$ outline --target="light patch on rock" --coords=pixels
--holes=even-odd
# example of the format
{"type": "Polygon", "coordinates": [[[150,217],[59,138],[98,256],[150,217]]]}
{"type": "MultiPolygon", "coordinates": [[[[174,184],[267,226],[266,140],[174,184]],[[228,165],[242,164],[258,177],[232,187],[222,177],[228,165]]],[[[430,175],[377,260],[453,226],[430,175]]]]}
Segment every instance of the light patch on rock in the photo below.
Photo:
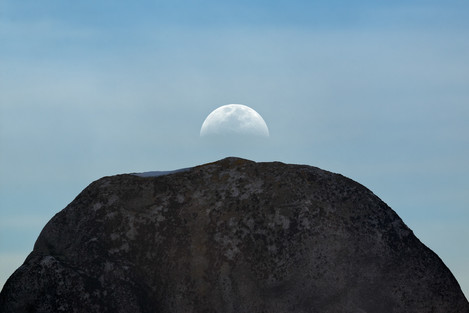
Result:
{"type": "Polygon", "coordinates": [[[131,240],[134,240],[137,234],[137,230],[135,226],[135,216],[131,215],[129,215],[128,218],[127,227],[128,225],[128,230],[126,233],[127,238],[131,240]]]}
{"type": "Polygon", "coordinates": [[[116,195],[111,195],[109,199],[107,205],[112,205],[117,202],[119,201],[119,197],[116,195]]]}
{"type": "Polygon", "coordinates": [[[240,193],[238,188],[235,186],[234,185],[231,189],[231,196],[234,197],[238,197],[240,193]]]}
{"type": "Polygon", "coordinates": [[[104,272],[111,272],[114,268],[114,264],[108,261],[107,260],[104,264],[104,272]]]}
{"type": "Polygon", "coordinates": [[[243,193],[240,198],[241,200],[245,200],[249,198],[252,194],[257,194],[262,192],[263,191],[262,187],[264,183],[262,180],[256,180],[251,183],[247,184],[244,189],[243,193]]]}
{"type": "Polygon", "coordinates": [[[100,209],[103,205],[102,203],[98,202],[99,203],[95,203],[92,208],[93,211],[96,211],[100,209]]]}
{"type": "Polygon", "coordinates": [[[49,256],[44,256],[40,263],[41,266],[45,267],[49,267],[53,265],[53,264],[57,262],[57,261],[53,256],[47,255],[49,256]]]}
{"type": "Polygon", "coordinates": [[[273,217],[272,221],[269,224],[269,226],[273,228],[274,227],[278,225],[279,225],[285,230],[287,230],[288,229],[290,225],[290,221],[289,218],[285,217],[284,215],[280,214],[278,209],[277,209],[274,216],[273,217]]]}
{"type": "Polygon", "coordinates": [[[122,252],[129,252],[130,247],[128,242],[124,242],[119,248],[114,248],[109,250],[110,255],[111,254],[114,254],[122,252]]]}

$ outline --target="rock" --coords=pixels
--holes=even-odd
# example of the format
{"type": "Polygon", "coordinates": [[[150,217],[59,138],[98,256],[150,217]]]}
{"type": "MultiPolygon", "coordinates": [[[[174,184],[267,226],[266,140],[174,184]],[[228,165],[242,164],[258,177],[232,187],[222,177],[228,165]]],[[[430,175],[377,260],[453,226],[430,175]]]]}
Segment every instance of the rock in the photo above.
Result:
{"type": "Polygon", "coordinates": [[[41,233],[32,252],[21,267],[10,277],[0,295],[0,312],[289,312],[415,312],[468,313],[469,305],[456,280],[438,256],[420,242],[391,208],[363,186],[343,176],[312,167],[279,163],[258,163],[236,158],[228,158],[220,161],[165,175],[148,176],[124,175],[106,177],[92,183],[68,206],[51,219],[41,233]]]}

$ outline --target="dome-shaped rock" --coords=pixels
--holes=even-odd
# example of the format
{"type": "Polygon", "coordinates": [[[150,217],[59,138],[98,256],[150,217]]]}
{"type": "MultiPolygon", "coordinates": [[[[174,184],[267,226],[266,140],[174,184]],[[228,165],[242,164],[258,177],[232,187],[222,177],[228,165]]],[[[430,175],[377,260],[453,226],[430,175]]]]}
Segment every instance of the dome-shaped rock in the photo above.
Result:
{"type": "Polygon", "coordinates": [[[0,296],[0,312],[309,312],[418,312],[469,313],[469,306],[456,280],[437,255],[419,241],[393,210],[362,185],[342,176],[308,166],[277,163],[258,163],[236,158],[228,158],[220,161],[164,175],[121,175],[103,178],[92,183],[68,206],[51,219],[40,235],[31,254],[7,282],[0,296]]]}

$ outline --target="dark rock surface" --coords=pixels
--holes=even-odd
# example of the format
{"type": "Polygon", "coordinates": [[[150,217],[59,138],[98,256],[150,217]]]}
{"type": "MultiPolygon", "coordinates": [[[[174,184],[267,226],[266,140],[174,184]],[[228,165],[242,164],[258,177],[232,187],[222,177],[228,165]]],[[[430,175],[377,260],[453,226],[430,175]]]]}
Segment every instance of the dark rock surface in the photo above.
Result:
{"type": "Polygon", "coordinates": [[[92,183],[77,198],[46,225],[25,263],[10,277],[0,295],[0,312],[302,312],[415,312],[468,313],[469,306],[456,280],[438,256],[420,242],[394,211],[363,186],[345,177],[308,166],[273,163],[258,163],[236,158],[227,159],[159,177],[140,177],[136,175],[121,175],[103,178],[92,183]]]}

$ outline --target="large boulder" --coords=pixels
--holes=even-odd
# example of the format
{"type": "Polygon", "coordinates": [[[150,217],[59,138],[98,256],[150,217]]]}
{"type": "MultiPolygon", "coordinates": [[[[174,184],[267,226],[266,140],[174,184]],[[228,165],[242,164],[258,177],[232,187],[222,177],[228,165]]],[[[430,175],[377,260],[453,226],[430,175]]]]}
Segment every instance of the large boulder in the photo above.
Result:
{"type": "Polygon", "coordinates": [[[174,173],[106,176],[88,186],[73,202],[51,219],[40,235],[31,254],[7,282],[0,295],[0,312],[327,312],[415,312],[468,313],[469,305],[454,277],[438,256],[420,242],[392,209],[365,187],[343,176],[305,165],[289,165],[277,162],[261,163],[235,158],[226,159],[174,173]]]}

